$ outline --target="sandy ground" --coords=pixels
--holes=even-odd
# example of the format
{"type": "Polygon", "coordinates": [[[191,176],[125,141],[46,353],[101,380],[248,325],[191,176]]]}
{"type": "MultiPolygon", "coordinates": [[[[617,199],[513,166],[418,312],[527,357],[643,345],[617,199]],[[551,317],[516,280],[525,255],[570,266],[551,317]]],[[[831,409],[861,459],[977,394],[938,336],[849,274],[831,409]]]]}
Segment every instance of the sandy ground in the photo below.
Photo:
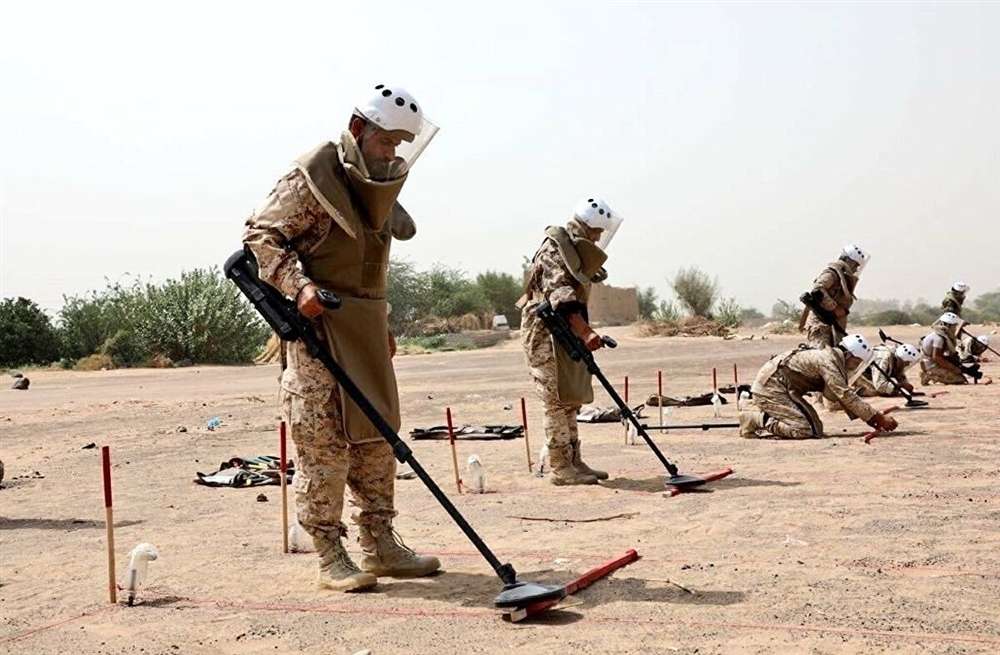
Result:
{"type": "MultiPolygon", "coordinates": [[[[375,593],[345,596],[314,590],[315,555],[281,555],[279,489],[209,489],[191,483],[196,471],[209,472],[231,456],[277,453],[275,366],[96,372],[33,372],[30,391],[0,390],[0,456],[8,469],[0,499],[0,653],[352,653],[369,647],[375,653],[743,653],[1000,652],[1000,428],[996,422],[1000,385],[953,388],[924,411],[900,411],[900,432],[863,445],[864,425],[822,411],[830,438],[800,442],[742,440],[731,430],[659,434],[658,442],[688,472],[705,472],[731,465],[737,473],[704,492],[665,498],[658,463],[644,446],[624,446],[620,425],[581,427],[587,460],[613,474],[603,487],[558,488],[527,473],[523,441],[459,444],[461,460],[476,452],[486,464],[489,494],[455,496],[446,442],[411,442],[416,454],[497,552],[527,579],[560,582],[635,547],[643,558],[567,601],[565,608],[529,623],[505,624],[490,604],[500,585],[487,566],[417,480],[398,482],[399,528],[409,544],[441,556],[447,573],[423,581],[383,580],[375,593]],[[136,542],[151,541],[161,551],[137,607],[109,606],[106,597],[106,560],[99,449],[83,449],[91,442],[112,446],[118,571],[136,542]],[[633,517],[586,523],[528,521],[513,516],[589,519],[634,512],[633,517]],[[217,432],[205,428],[213,415],[225,422],[217,432]]],[[[528,396],[532,450],[540,446],[540,405],[532,395],[516,342],[483,351],[403,357],[398,361],[405,429],[441,423],[448,405],[459,423],[518,422],[518,398],[528,396]]],[[[620,349],[600,353],[599,360],[615,383],[630,374],[633,400],[655,392],[655,371],[662,368],[668,395],[708,391],[712,366],[729,383],[734,362],[747,380],[769,355],[793,346],[796,337],[725,341],[718,339],[639,339],[619,327],[620,349]]],[[[711,408],[685,408],[669,415],[676,422],[711,418],[711,408]]],[[[914,340],[921,330],[897,327],[895,333],[914,340]]]]}

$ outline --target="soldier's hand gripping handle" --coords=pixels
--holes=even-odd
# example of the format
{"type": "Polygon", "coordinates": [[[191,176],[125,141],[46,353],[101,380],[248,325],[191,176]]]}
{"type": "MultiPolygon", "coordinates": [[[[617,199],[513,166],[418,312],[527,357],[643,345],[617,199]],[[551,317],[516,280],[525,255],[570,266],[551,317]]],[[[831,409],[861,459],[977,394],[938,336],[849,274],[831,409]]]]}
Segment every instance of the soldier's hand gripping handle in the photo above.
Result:
{"type": "Polygon", "coordinates": [[[589,325],[580,313],[573,313],[566,318],[571,330],[585,345],[591,351],[595,351],[604,346],[603,340],[589,325]]]}
{"type": "Polygon", "coordinates": [[[340,307],[341,301],[333,292],[323,289],[312,283],[310,283],[301,289],[296,299],[296,304],[300,313],[307,318],[312,319],[317,317],[327,309],[336,309],[340,307]]]}

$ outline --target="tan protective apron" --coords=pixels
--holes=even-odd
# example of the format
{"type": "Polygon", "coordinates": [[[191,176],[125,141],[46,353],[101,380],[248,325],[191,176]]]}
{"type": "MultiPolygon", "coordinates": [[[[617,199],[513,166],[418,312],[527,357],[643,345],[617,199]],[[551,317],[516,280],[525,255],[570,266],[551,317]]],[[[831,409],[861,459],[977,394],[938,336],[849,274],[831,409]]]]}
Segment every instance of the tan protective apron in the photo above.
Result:
{"type": "MultiPolygon", "coordinates": [[[[308,255],[300,256],[305,274],[319,286],[335,292],[344,301],[341,309],[325,311],[321,318],[322,334],[332,355],[390,426],[397,431],[401,425],[398,389],[388,345],[388,310],[385,293],[391,239],[391,221],[384,221],[380,229],[374,230],[361,218],[364,208],[356,195],[352,194],[347,174],[340,162],[335,144],[328,143],[297,160],[296,165],[310,181],[309,187],[334,220],[335,225],[326,239],[308,255]]],[[[351,443],[379,442],[383,438],[356,404],[341,388],[340,393],[344,432],[351,443]]]]}
{"type": "MultiPolygon", "coordinates": [[[[585,305],[588,301],[592,283],[607,278],[601,267],[607,258],[607,254],[592,242],[576,236],[565,228],[550,225],[545,232],[547,237],[557,246],[567,268],[574,278],[574,290],[581,303],[585,305]]],[[[582,361],[574,361],[565,349],[550,336],[555,355],[556,364],[558,397],[561,402],[569,404],[588,404],[593,402],[592,376],[582,361]]]]}

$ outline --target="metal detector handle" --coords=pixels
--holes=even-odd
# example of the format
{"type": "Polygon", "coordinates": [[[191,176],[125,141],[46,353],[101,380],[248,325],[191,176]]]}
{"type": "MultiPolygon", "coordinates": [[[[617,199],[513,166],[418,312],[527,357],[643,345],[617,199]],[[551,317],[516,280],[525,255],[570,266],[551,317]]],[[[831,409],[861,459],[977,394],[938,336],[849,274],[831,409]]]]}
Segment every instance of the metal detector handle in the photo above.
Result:
{"type": "Polygon", "coordinates": [[[876,363],[872,360],[871,366],[881,373],[893,386],[900,395],[907,399],[907,403],[913,402],[913,396],[906,390],[891,376],[876,363]]]}
{"type": "Polygon", "coordinates": [[[888,336],[881,327],[878,331],[878,335],[884,344],[886,341],[901,345],[905,345],[904,343],[898,340],[888,336]]]}
{"type": "Polygon", "coordinates": [[[322,305],[327,309],[332,310],[340,309],[342,302],[339,296],[338,296],[333,292],[327,289],[318,288],[317,293],[317,297],[322,305]]]}
{"type": "MultiPolygon", "coordinates": [[[[256,260],[248,248],[233,254],[225,263],[224,271],[283,340],[292,341],[301,340],[310,354],[322,362],[336,380],[342,389],[357,405],[393,450],[394,455],[399,462],[408,464],[414,472],[490,565],[505,585],[515,584],[516,572],[512,565],[501,563],[485,543],[414,457],[412,451],[385,420],[318,339],[310,321],[298,313],[296,305],[275,289],[259,279],[256,260]]],[[[320,298],[323,304],[336,302],[337,307],[341,301],[331,292],[327,291],[326,299],[320,298]]]]}
{"type": "Polygon", "coordinates": [[[607,347],[611,349],[617,348],[618,344],[616,340],[611,337],[606,335],[602,335],[601,338],[602,343],[607,347]]]}
{"type": "Polygon", "coordinates": [[[666,458],[649,436],[637,418],[599,368],[592,354],[578,337],[571,331],[565,318],[554,309],[548,301],[544,301],[536,309],[536,315],[541,319],[555,339],[566,351],[574,361],[581,361],[592,375],[597,378],[620,411],[623,419],[631,422],[637,431],[672,477],[678,475],[678,468],[666,458]]]}

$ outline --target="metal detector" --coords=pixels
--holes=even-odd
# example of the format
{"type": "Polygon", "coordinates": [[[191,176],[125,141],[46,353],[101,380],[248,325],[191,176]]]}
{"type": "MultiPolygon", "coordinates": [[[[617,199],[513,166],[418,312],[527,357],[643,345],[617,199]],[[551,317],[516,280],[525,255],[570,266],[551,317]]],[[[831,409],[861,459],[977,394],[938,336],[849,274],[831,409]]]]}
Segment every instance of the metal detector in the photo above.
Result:
{"type": "MultiPolygon", "coordinates": [[[[593,376],[597,378],[620,411],[623,419],[630,422],[670,475],[665,483],[680,489],[692,488],[703,485],[710,481],[705,478],[691,475],[680,474],[677,467],[666,458],[647,433],[645,428],[605,376],[597,364],[591,352],[571,330],[564,316],[554,309],[548,301],[544,301],[535,310],[536,314],[543,322],[555,339],[566,351],[572,360],[582,362],[593,376]]],[[[611,348],[616,347],[616,343],[608,337],[602,337],[602,341],[611,348]]]]}
{"type": "MultiPolygon", "coordinates": [[[[310,355],[321,361],[334,377],[342,389],[357,405],[392,448],[396,459],[410,467],[489,564],[503,583],[503,590],[494,600],[495,607],[503,608],[522,608],[543,601],[562,599],[566,594],[566,587],[518,581],[516,571],[509,562],[503,565],[415,458],[412,451],[389,425],[319,340],[310,321],[300,314],[295,303],[259,279],[256,259],[248,248],[230,255],[224,266],[225,275],[233,281],[282,340],[289,341],[302,341],[310,355]]],[[[337,310],[342,302],[333,292],[323,289],[319,294],[320,301],[327,310],[337,310]]]]}
{"type": "Polygon", "coordinates": [[[685,430],[698,430],[707,431],[712,429],[733,428],[739,428],[741,424],[737,423],[724,423],[702,424],[672,425],[652,426],[644,423],[641,427],[646,430],[662,431],[685,430]]]}

